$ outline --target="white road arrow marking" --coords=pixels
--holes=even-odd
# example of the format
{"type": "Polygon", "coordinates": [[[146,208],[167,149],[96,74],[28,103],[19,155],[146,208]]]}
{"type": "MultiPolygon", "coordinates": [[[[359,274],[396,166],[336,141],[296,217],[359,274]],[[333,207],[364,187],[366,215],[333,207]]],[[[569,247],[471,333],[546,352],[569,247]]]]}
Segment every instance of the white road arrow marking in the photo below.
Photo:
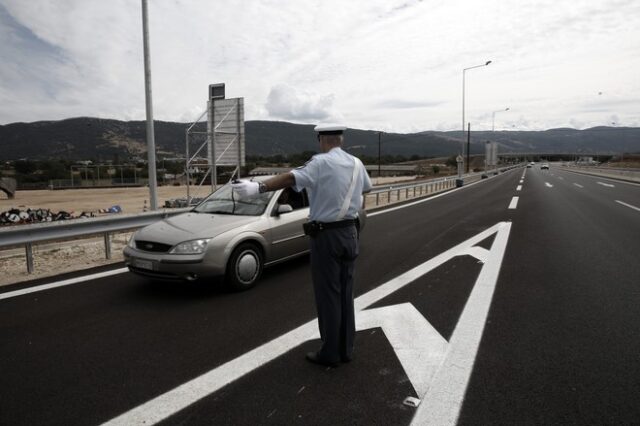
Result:
{"type": "Polygon", "coordinates": [[[598,181],[597,184],[607,187],[612,187],[612,188],[616,186],[612,184],[609,184],[601,182],[598,181]]]}
{"type": "MultiPolygon", "coordinates": [[[[355,299],[357,328],[382,327],[398,356],[412,384],[421,398],[426,396],[427,406],[442,414],[443,424],[452,424],[457,418],[475,359],[511,228],[511,222],[501,222],[355,299]],[[473,289],[448,345],[412,305],[408,304],[365,310],[369,306],[407,285],[453,258],[461,255],[471,255],[484,263],[473,289]],[[475,245],[496,234],[490,250],[475,245]],[[440,359],[440,368],[436,365],[440,359]]],[[[282,355],[306,341],[318,338],[317,318],[299,327],[149,401],[105,423],[109,425],[152,425],[163,420],[282,355]]],[[[424,412],[419,409],[413,423],[423,425],[422,418],[424,412]]]]}
{"type": "Polygon", "coordinates": [[[507,243],[511,224],[509,223],[498,231],[486,261],[478,277],[462,314],[451,337],[446,358],[443,365],[438,371],[430,384],[429,390],[423,399],[412,421],[411,426],[448,425],[456,425],[466,390],[473,367],[491,303],[507,243]]]}
{"type": "Polygon", "coordinates": [[[431,379],[443,362],[449,344],[420,313],[411,303],[403,304],[362,311],[356,317],[356,327],[358,331],[377,327],[381,327],[395,352],[416,392],[420,396],[426,394],[431,379]]]}
{"type": "Polygon", "coordinates": [[[545,182],[545,185],[550,188],[554,187],[553,186],[553,185],[547,182],[545,182]]]}

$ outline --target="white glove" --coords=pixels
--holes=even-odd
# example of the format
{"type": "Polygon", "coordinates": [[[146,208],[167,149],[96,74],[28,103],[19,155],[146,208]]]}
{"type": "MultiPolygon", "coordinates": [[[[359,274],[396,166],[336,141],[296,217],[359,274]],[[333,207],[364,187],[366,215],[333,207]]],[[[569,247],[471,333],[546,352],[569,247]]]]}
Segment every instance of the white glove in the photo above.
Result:
{"type": "Polygon", "coordinates": [[[251,181],[243,180],[239,180],[231,184],[234,191],[242,198],[250,198],[255,196],[259,194],[259,183],[251,181]]]}

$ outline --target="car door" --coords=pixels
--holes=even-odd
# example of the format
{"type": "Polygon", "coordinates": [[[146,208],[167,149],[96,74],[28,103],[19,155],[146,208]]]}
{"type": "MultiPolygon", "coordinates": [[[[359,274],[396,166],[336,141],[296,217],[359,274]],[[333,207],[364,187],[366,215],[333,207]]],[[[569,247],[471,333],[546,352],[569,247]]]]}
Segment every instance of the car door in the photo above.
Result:
{"type": "Polygon", "coordinates": [[[271,230],[271,259],[268,261],[276,261],[309,250],[309,245],[308,238],[304,234],[302,224],[307,221],[309,214],[309,208],[307,195],[305,190],[297,192],[291,188],[285,188],[279,196],[277,200],[270,218],[271,230]],[[279,205],[288,205],[292,206],[292,211],[279,214],[277,212],[279,205]]]}

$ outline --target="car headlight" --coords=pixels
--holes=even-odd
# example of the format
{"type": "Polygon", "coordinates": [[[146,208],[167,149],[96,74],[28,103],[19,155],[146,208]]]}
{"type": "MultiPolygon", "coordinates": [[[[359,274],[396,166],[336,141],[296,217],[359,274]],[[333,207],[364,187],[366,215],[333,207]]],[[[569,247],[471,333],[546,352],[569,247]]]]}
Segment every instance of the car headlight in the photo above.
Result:
{"type": "Polygon", "coordinates": [[[210,239],[199,239],[197,240],[193,240],[180,243],[173,247],[168,253],[175,254],[200,254],[204,252],[208,243],[210,239]]]}
{"type": "Polygon", "coordinates": [[[128,241],[127,246],[131,248],[136,248],[135,240],[135,236],[136,234],[134,231],[130,237],[128,241]]]}

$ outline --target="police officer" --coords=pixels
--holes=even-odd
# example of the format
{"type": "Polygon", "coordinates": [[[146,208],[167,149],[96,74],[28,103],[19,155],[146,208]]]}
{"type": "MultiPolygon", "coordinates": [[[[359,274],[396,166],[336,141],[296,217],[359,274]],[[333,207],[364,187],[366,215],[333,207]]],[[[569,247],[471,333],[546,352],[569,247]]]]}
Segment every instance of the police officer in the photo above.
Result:
{"type": "Polygon", "coordinates": [[[341,149],[345,126],[316,126],[321,153],[313,156],[304,166],[274,177],[262,183],[246,181],[231,184],[240,197],[246,197],[291,186],[299,192],[306,187],[310,203],[310,215],[306,230],[311,237],[311,268],[322,346],[319,351],[307,353],[306,358],[311,362],[328,366],[336,366],[341,362],[348,362],[352,359],[355,334],[355,323],[353,294],[354,262],[359,253],[357,224],[358,212],[362,204],[362,194],[371,190],[371,181],[361,161],[341,149]]]}

